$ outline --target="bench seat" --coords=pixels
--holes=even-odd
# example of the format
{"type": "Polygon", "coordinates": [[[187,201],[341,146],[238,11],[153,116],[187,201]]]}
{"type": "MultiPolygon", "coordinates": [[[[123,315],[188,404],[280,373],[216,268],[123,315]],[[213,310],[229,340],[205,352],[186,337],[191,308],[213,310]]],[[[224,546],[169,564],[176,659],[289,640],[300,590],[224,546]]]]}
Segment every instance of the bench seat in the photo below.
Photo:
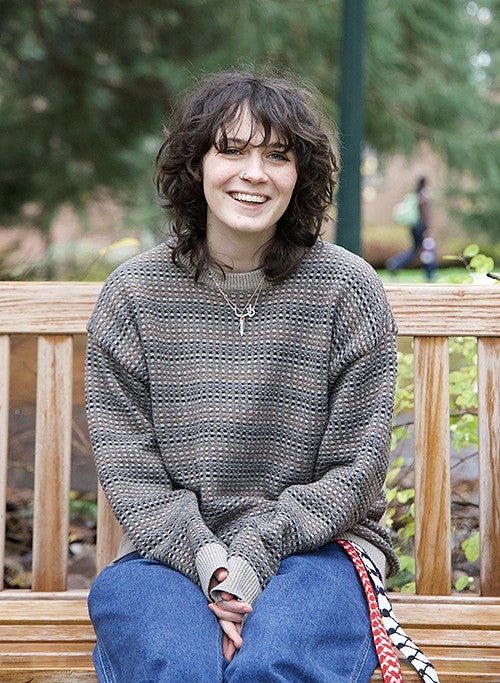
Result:
{"type": "MultiPolygon", "coordinates": [[[[85,591],[57,593],[35,593],[20,591],[4,591],[0,596],[0,682],[6,683],[97,683],[91,659],[95,636],[88,617],[85,591]]],[[[391,594],[395,612],[410,635],[424,650],[436,667],[442,682],[481,683],[498,683],[500,679],[500,599],[492,598],[453,596],[407,596],[391,594]]],[[[416,683],[420,680],[403,659],[405,683],[416,683]]],[[[381,673],[377,672],[371,681],[382,681],[381,673]]]]}

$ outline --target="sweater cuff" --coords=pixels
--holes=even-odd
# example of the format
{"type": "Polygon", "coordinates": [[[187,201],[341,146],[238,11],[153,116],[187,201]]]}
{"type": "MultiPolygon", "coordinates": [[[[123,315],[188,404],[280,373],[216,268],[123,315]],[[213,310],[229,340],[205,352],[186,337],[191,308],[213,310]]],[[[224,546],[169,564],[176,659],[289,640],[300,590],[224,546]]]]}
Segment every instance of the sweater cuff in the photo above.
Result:
{"type": "Polygon", "coordinates": [[[209,585],[214,572],[220,568],[228,569],[227,549],[222,544],[210,542],[203,546],[197,554],[195,560],[201,587],[207,599],[211,600],[209,589],[209,585]]]}
{"type": "Polygon", "coordinates": [[[258,576],[247,561],[237,556],[229,557],[227,566],[229,573],[228,577],[209,593],[211,597],[214,601],[219,601],[221,591],[225,591],[234,595],[241,600],[248,603],[253,606],[262,591],[258,576]]]}

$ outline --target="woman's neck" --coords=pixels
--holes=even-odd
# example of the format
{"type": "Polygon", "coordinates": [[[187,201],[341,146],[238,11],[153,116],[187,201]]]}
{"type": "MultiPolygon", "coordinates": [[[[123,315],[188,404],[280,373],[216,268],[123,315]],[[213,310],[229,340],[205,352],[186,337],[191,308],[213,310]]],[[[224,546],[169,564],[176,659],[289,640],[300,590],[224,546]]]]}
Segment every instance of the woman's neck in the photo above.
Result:
{"type": "Polygon", "coordinates": [[[226,266],[229,271],[236,273],[248,272],[260,268],[262,264],[262,252],[267,240],[256,240],[254,236],[242,236],[243,239],[233,237],[222,244],[217,240],[212,240],[208,232],[207,239],[207,244],[209,253],[212,259],[224,268],[226,266]]]}

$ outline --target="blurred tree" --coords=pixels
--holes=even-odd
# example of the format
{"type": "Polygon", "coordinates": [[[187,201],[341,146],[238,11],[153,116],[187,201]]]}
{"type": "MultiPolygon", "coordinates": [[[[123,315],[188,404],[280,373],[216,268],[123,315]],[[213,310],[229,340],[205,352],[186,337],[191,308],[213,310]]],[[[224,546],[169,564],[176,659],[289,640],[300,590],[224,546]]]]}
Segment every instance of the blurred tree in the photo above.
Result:
{"type": "Polygon", "coordinates": [[[465,219],[465,223],[473,233],[477,231],[488,234],[500,244],[500,35],[500,0],[493,0],[489,2],[466,2],[466,10],[469,20],[475,27],[475,34],[470,40],[468,47],[471,54],[470,61],[473,68],[472,79],[482,103],[486,102],[489,106],[484,107],[475,120],[471,117],[469,127],[462,132],[467,136],[467,143],[464,147],[461,133],[458,129],[452,142],[456,157],[450,165],[453,169],[458,168],[465,171],[465,185],[461,174],[454,173],[451,179],[449,190],[450,197],[456,199],[453,212],[459,220],[465,219]]]}
{"type": "MultiPolygon", "coordinates": [[[[154,156],[174,97],[205,72],[245,63],[289,68],[302,74],[322,91],[329,114],[336,120],[340,34],[340,0],[168,0],[106,0],[1,0],[0,11],[0,221],[5,224],[30,220],[47,235],[52,217],[65,202],[83,210],[88,199],[106,188],[123,204],[133,206],[145,195],[153,201],[151,173],[154,156]]],[[[480,5],[462,0],[367,0],[366,139],[379,152],[410,152],[419,141],[427,139],[459,175],[467,171],[471,194],[460,208],[491,234],[497,234],[498,189],[498,83],[493,75],[498,58],[498,28],[499,0],[479,0],[480,5]]]]}
{"type": "Polygon", "coordinates": [[[403,3],[383,1],[369,3],[366,87],[366,138],[377,151],[410,153],[418,142],[425,141],[446,161],[451,172],[449,194],[456,198],[455,215],[472,231],[480,230],[494,239],[500,239],[500,194],[500,81],[499,76],[500,46],[500,0],[480,0],[476,3],[468,0],[408,0],[403,3]]]}

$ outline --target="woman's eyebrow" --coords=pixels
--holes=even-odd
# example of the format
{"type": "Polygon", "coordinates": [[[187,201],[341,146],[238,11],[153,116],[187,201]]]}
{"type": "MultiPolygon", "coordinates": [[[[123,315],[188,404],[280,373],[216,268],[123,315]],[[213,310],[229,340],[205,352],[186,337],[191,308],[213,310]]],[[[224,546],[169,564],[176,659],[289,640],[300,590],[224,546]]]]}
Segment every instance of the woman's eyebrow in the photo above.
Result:
{"type": "Polygon", "coordinates": [[[268,147],[281,151],[288,151],[290,148],[290,146],[282,142],[278,141],[274,142],[269,142],[268,147]]]}

